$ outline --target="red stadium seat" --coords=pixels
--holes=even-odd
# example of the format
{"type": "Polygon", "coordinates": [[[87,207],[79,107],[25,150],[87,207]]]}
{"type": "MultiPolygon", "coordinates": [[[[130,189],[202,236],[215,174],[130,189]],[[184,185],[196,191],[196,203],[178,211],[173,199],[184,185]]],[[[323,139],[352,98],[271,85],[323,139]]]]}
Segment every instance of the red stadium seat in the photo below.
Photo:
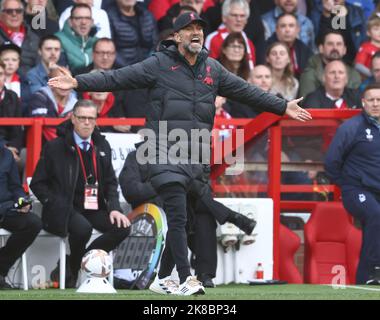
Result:
{"type": "MultiPolygon", "coordinates": [[[[305,253],[304,276],[305,283],[320,284],[333,284],[334,277],[337,277],[337,270],[333,271],[335,266],[344,266],[339,268],[345,272],[345,284],[354,284],[359,257],[361,244],[361,231],[353,226],[352,220],[340,202],[325,202],[317,205],[312,213],[310,220],[306,224],[304,229],[305,239],[305,253]]],[[[339,275],[344,275],[341,271],[339,275]]]]}
{"type": "Polygon", "coordinates": [[[294,256],[296,252],[300,245],[300,240],[298,236],[284,225],[280,224],[280,251],[279,268],[280,280],[283,280],[293,284],[299,284],[303,282],[302,277],[294,262],[294,256]]]}

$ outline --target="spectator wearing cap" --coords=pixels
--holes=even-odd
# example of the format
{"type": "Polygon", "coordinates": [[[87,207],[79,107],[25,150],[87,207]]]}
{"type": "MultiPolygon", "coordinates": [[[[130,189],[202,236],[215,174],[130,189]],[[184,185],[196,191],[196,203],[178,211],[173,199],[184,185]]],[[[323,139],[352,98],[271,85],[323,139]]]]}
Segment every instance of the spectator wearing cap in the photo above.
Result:
{"type": "Polygon", "coordinates": [[[20,99],[21,96],[21,82],[20,77],[18,74],[20,63],[21,49],[17,46],[10,42],[4,42],[0,47],[0,60],[4,63],[5,67],[5,84],[6,88],[15,92],[20,99]]]}
{"type": "Polygon", "coordinates": [[[96,33],[96,29],[94,28],[93,23],[91,7],[85,4],[75,4],[71,10],[71,16],[65,23],[63,30],[57,33],[56,35],[61,41],[62,46],[67,57],[68,63],[70,70],[74,70],[82,67],[86,67],[92,63],[92,51],[93,45],[97,38],[93,35],[96,33]]]}
{"type": "MultiPolygon", "coordinates": [[[[22,115],[21,105],[16,93],[10,90],[5,87],[5,70],[6,68],[4,63],[0,61],[0,117],[21,117],[22,115]]],[[[6,147],[12,152],[14,159],[18,162],[20,162],[20,151],[23,144],[23,131],[22,126],[0,126],[0,140],[4,140],[6,147]]]]}
{"type": "Polygon", "coordinates": [[[22,49],[21,56],[21,60],[19,72],[20,76],[25,76],[28,70],[29,70],[37,64],[38,60],[38,48],[39,38],[28,25],[24,23],[24,7],[21,0],[3,0],[0,5],[0,44],[8,41],[16,45],[22,49]]]}
{"type": "Polygon", "coordinates": [[[116,6],[109,10],[109,15],[111,26],[111,30],[116,47],[117,54],[116,57],[116,67],[124,67],[141,61],[148,57],[154,50],[158,41],[158,34],[156,22],[152,14],[142,5],[135,0],[116,0],[116,6]]]}

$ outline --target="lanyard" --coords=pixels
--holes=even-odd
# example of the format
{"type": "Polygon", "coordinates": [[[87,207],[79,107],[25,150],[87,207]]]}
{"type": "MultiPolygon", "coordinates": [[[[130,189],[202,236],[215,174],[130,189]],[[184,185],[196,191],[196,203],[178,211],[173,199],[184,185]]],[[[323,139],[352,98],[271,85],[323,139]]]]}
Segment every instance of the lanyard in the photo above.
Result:
{"type": "MultiPolygon", "coordinates": [[[[98,180],[97,177],[97,165],[95,151],[93,146],[93,142],[91,140],[90,144],[92,148],[92,159],[94,168],[94,172],[96,181],[96,184],[98,180]]],[[[85,183],[86,184],[88,183],[87,178],[86,172],[85,168],[84,163],[80,149],[77,144],[76,147],[78,152],[81,165],[83,174],[84,175],[85,183]]]]}

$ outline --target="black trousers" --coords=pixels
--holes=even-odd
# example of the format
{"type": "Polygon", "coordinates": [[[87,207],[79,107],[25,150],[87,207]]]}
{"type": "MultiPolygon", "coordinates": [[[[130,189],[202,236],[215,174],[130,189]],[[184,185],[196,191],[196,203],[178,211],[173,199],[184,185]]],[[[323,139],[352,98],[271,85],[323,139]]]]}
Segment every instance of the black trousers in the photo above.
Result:
{"type": "Polygon", "coordinates": [[[179,184],[173,184],[160,189],[160,195],[164,201],[164,210],[167,217],[168,231],[165,248],[161,260],[159,275],[160,278],[168,277],[176,264],[181,283],[190,273],[187,244],[196,257],[195,274],[206,274],[211,277],[215,277],[217,265],[217,253],[216,226],[215,219],[221,224],[225,223],[234,211],[214,200],[210,189],[208,187],[202,194],[190,201],[186,196],[185,189],[179,184]],[[190,208],[191,205],[194,216],[194,222],[187,240],[186,227],[187,214],[190,208]],[[177,258],[181,266],[179,269],[173,251],[177,253],[177,258]],[[171,228],[175,228],[174,235],[171,228]]]}
{"type": "Polygon", "coordinates": [[[22,213],[17,213],[10,215],[6,215],[3,221],[1,222],[0,227],[6,229],[12,233],[8,239],[5,246],[0,249],[0,275],[5,276],[7,275],[9,270],[16,261],[32,243],[35,239],[42,228],[42,223],[39,217],[30,212],[26,214],[22,213]]]}
{"type": "Polygon", "coordinates": [[[111,224],[109,214],[105,211],[100,210],[89,213],[87,211],[81,213],[74,211],[69,220],[68,229],[69,236],[68,238],[71,252],[70,257],[70,264],[71,270],[74,276],[77,276],[78,271],[79,271],[82,258],[85,252],[95,249],[101,249],[107,252],[109,252],[116,248],[129,234],[131,228],[123,228],[125,227],[118,228],[116,224],[111,224]],[[97,238],[86,248],[86,245],[90,239],[93,228],[103,233],[102,235],[97,238]]]}
{"type": "Polygon", "coordinates": [[[215,218],[207,211],[199,210],[194,213],[194,218],[193,229],[188,232],[188,244],[190,249],[195,257],[195,274],[198,275],[205,274],[212,278],[214,278],[216,274],[217,262],[217,249],[216,226],[215,218]]]}
{"type": "Polygon", "coordinates": [[[180,183],[173,183],[162,186],[158,191],[159,195],[164,203],[164,210],[166,215],[168,228],[165,248],[161,260],[159,274],[160,279],[170,275],[175,264],[181,283],[185,281],[190,274],[190,266],[188,258],[188,252],[186,228],[187,219],[186,196],[186,190],[180,183]]]}

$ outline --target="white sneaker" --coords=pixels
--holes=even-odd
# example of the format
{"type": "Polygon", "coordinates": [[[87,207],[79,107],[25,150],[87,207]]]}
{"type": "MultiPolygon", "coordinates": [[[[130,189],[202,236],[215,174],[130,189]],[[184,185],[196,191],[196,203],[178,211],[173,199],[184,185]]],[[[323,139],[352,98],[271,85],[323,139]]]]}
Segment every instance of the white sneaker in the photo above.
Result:
{"type": "Polygon", "coordinates": [[[183,295],[187,296],[190,295],[205,294],[205,290],[201,282],[197,280],[198,279],[194,276],[188,276],[186,280],[186,281],[179,285],[178,289],[176,293],[178,295],[183,295]]]}
{"type": "Polygon", "coordinates": [[[161,294],[175,294],[178,289],[178,285],[175,281],[171,279],[171,276],[161,279],[159,279],[157,274],[154,280],[149,287],[150,290],[156,293],[161,294]]]}

